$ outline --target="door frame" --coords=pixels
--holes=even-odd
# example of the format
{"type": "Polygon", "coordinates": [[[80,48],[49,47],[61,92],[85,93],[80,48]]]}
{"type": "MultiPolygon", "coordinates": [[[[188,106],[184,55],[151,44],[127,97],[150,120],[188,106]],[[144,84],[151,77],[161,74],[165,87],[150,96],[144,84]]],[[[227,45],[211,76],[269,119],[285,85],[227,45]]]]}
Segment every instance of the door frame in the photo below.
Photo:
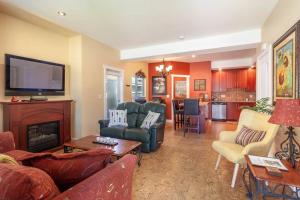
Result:
{"type": "Polygon", "coordinates": [[[258,100],[261,98],[266,97],[270,97],[271,102],[273,99],[273,72],[272,74],[273,69],[272,56],[273,58],[272,51],[272,45],[270,44],[263,44],[262,46],[264,47],[260,54],[259,54],[257,58],[256,75],[256,99],[258,100]]]}
{"type": "Polygon", "coordinates": [[[174,120],[174,116],[173,112],[174,114],[173,108],[172,101],[174,98],[174,78],[177,77],[181,77],[186,78],[187,81],[186,82],[187,90],[186,95],[188,99],[190,96],[190,75],[185,75],[175,74],[171,74],[171,88],[172,86],[171,92],[172,90],[171,95],[171,110],[172,118],[170,119],[174,120]]]}
{"type": "Polygon", "coordinates": [[[124,69],[119,68],[110,66],[111,65],[105,65],[104,63],[103,68],[104,72],[103,84],[104,88],[103,93],[104,99],[103,104],[104,102],[104,119],[107,119],[106,112],[107,114],[107,93],[106,89],[107,75],[107,70],[109,70],[116,71],[120,73],[120,91],[120,101],[123,102],[124,100],[124,69]]]}

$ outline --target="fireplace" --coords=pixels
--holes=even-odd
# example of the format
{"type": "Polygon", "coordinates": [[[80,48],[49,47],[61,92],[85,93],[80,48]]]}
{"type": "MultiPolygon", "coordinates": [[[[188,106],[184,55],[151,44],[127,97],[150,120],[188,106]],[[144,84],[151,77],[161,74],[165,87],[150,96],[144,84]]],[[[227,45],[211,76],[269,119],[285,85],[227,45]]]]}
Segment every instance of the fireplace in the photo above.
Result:
{"type": "Polygon", "coordinates": [[[59,125],[59,121],[53,121],[55,122],[50,122],[31,125],[27,125],[27,142],[28,148],[27,146],[28,151],[35,152],[39,152],[45,150],[51,149],[60,145],[60,137],[59,139],[60,132],[59,125]]]}
{"type": "Polygon", "coordinates": [[[0,102],[3,106],[3,127],[4,131],[11,131],[14,135],[16,149],[28,151],[34,151],[34,152],[47,150],[48,151],[55,151],[63,147],[63,144],[71,140],[70,126],[71,118],[71,100],[59,100],[55,101],[50,101],[18,102],[0,102]]]}

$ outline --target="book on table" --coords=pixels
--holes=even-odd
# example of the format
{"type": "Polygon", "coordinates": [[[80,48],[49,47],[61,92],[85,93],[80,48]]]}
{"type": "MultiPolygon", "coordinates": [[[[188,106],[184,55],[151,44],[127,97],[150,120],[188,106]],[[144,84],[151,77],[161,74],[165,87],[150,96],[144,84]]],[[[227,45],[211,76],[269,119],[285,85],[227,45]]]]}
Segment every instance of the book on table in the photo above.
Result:
{"type": "Polygon", "coordinates": [[[279,159],[267,157],[263,157],[257,156],[249,155],[249,158],[252,164],[257,166],[268,167],[273,167],[281,170],[288,171],[288,170],[279,159]]]}

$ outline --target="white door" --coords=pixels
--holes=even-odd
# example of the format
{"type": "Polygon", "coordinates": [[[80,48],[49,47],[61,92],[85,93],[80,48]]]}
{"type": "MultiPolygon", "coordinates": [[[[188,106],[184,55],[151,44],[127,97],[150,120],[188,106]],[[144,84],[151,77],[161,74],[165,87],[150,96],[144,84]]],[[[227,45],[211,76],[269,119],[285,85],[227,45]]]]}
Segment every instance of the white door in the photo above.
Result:
{"type": "Polygon", "coordinates": [[[108,118],[109,110],[112,109],[116,109],[118,104],[120,104],[123,100],[123,73],[121,70],[117,70],[109,68],[106,68],[105,71],[105,106],[104,104],[105,110],[104,108],[105,113],[105,117],[106,119],[108,118]]]}
{"type": "Polygon", "coordinates": [[[257,67],[256,92],[256,96],[257,100],[258,100],[265,97],[270,97],[272,100],[273,92],[273,88],[272,61],[272,46],[270,45],[264,44],[265,47],[260,54],[257,59],[257,67]]]}

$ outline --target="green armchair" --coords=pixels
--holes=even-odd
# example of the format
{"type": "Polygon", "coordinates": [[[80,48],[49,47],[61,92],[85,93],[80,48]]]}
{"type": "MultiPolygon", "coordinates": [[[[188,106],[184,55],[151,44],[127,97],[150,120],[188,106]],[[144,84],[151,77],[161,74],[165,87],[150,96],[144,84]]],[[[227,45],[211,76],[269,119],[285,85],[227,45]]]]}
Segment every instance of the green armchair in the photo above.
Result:
{"type": "Polygon", "coordinates": [[[154,151],[159,148],[159,146],[163,143],[164,137],[164,133],[166,118],[166,106],[163,104],[161,104],[150,102],[143,104],[132,102],[128,102],[126,103],[122,103],[118,105],[117,110],[123,110],[127,109],[127,119],[128,127],[108,127],[109,120],[99,120],[100,130],[100,135],[102,136],[116,138],[120,139],[133,140],[142,142],[142,152],[150,152],[154,151]],[[149,111],[160,113],[160,117],[155,124],[151,126],[149,130],[140,128],[143,121],[147,115],[149,111]]]}

